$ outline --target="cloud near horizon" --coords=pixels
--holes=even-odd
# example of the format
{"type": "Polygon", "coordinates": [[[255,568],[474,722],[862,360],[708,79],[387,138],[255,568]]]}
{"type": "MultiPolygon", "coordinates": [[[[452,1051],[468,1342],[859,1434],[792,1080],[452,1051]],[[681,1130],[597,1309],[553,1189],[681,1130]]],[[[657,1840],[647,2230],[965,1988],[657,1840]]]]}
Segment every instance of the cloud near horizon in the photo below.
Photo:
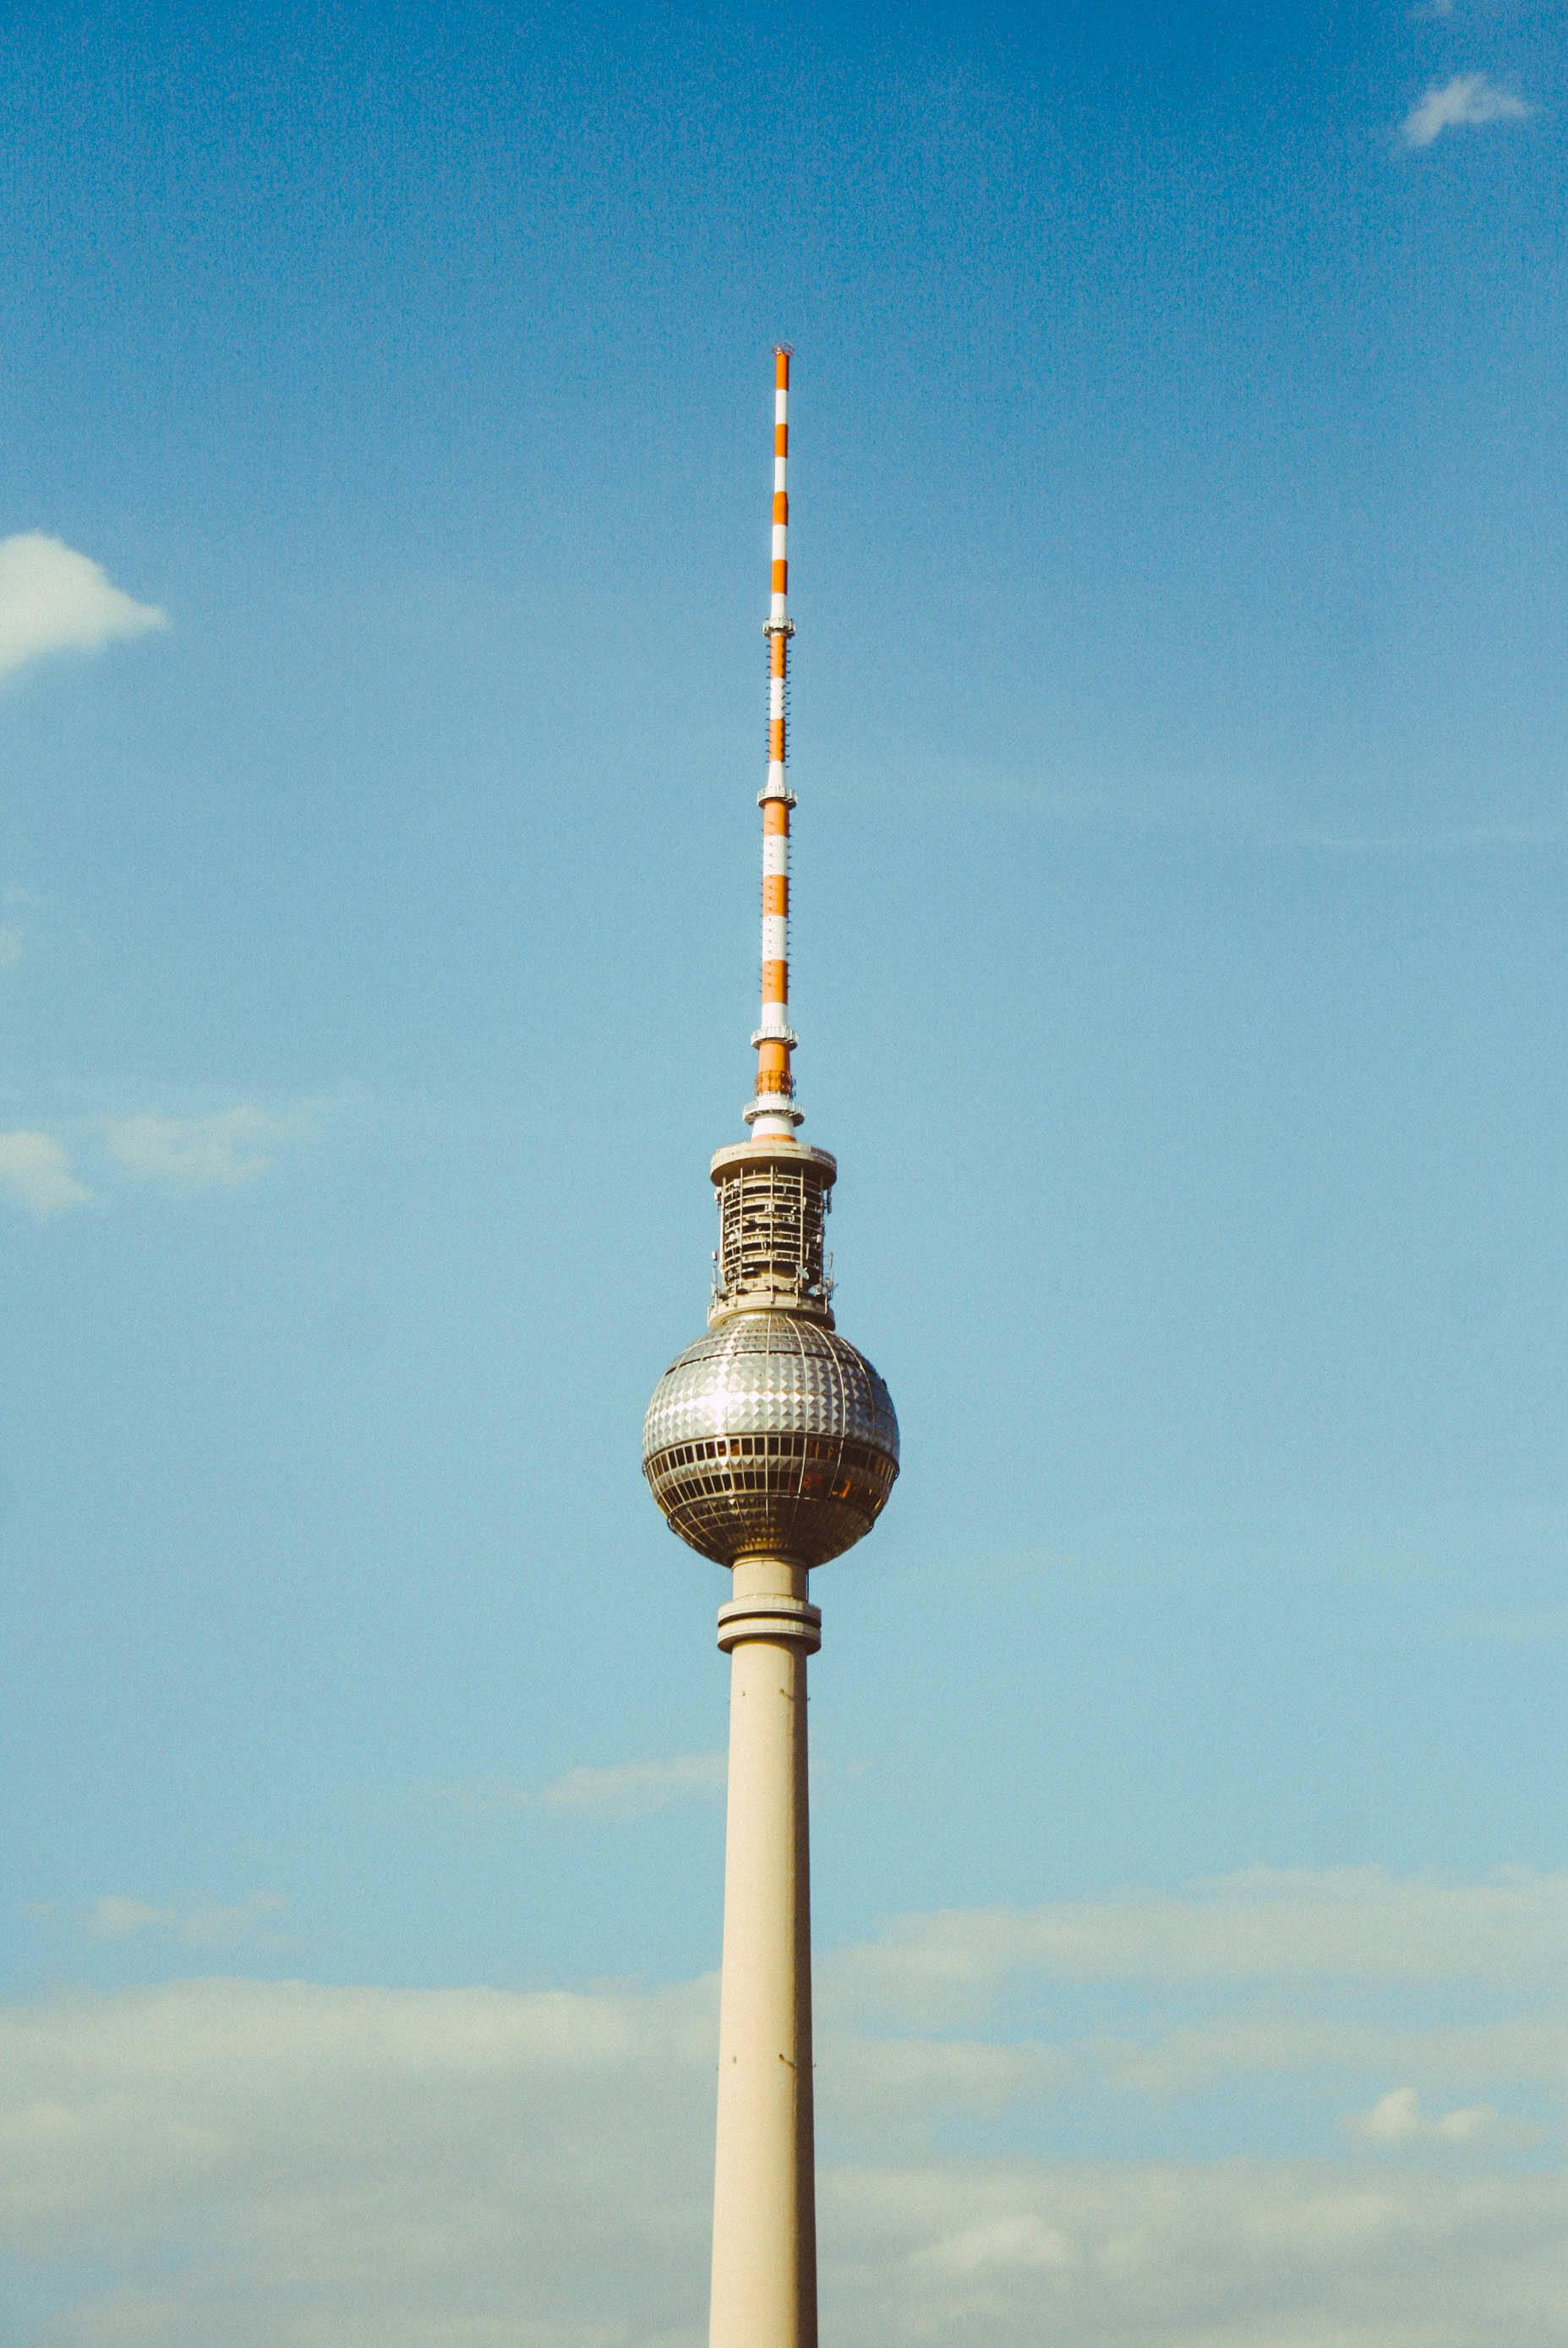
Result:
{"type": "MultiPolygon", "coordinates": [[[[33,2269],[55,2303],[36,2348],[699,2348],[706,2283],[716,1985],[712,1978],[645,1990],[385,1989],[230,1978],[0,2005],[0,2248],[33,2269]]],[[[1080,2147],[1108,2097],[1124,2116],[1129,2096],[1103,2044],[868,2033],[851,1989],[874,1990],[885,1941],[833,1960],[835,2022],[819,2039],[823,2313],[841,2348],[932,2347],[958,2336],[978,2348],[1034,2348],[1042,2336],[1121,2348],[1540,2348],[1568,2302],[1568,2176],[1508,2160],[1535,2132],[1435,2078],[1429,2118],[1413,2086],[1377,2079],[1369,2106],[1346,2117],[1331,2099],[1298,2152],[1262,2159],[1243,2143],[1184,2158],[1169,2100],[1150,2095],[1148,2151],[1113,2158],[1051,2149],[1059,2099],[1073,2095],[1067,2142],[1080,2147]]],[[[1418,1950],[1398,1978],[1447,1982],[1446,2008],[1480,1964],[1491,1981],[1541,1967],[1535,1930],[1562,1897],[1558,1879],[1512,1876],[1447,1889],[1368,1872],[1369,1878],[1253,1871],[1181,1896],[1154,1891],[1033,1911],[1027,1960],[1105,1945],[1113,1914],[1120,1962],[1161,1973],[1159,1946],[1183,1896],[1201,1915],[1211,1957],[1229,1915],[1241,1942],[1231,1963],[1195,1973],[1191,1943],[1175,1964],[1206,2008],[1220,1983],[1257,1982],[1266,1963],[1253,1916],[1262,1895],[1282,1926],[1272,1961],[1280,2029],[1319,2034],[1330,2098],[1346,2067],[1335,2008],[1359,1918],[1372,1982],[1394,1980],[1385,1934],[1400,1917],[1413,1941],[1447,1917],[1469,1921],[1446,1973],[1443,1941],[1418,1950]],[[1318,1908],[1342,1921],[1305,1968],[1290,1963],[1284,1928],[1318,1908]]],[[[1567,2075],[1560,1967],[1536,2027],[1537,2082],[1559,2094],[1567,2075]]],[[[891,1946],[959,1945],[965,1918],[903,1919],[891,1946]]],[[[138,1932],[169,1911],[129,1900],[108,1921],[138,1932]]],[[[993,1910],[969,1919],[994,1984],[993,1910]]],[[[1252,2003],[1227,2022],[1238,2076],[1252,2003]]],[[[1436,2074],[1465,2032],[1429,2033],[1436,2074]]],[[[1374,2065],[1388,2053],[1387,2028],[1361,2049],[1374,2065]]],[[[1407,2018],[1403,2050],[1418,2054],[1424,2034],[1407,2018]]]]}
{"type": "Polygon", "coordinates": [[[34,659],[66,651],[94,652],[113,642],[129,640],[168,625],[168,614],[156,605],[140,603],[111,583],[101,565],[46,532],[26,531],[0,539],[0,676],[12,674],[34,659]]]}
{"type": "Polygon", "coordinates": [[[1477,126],[1525,119],[1536,110],[1528,101],[1498,87],[1483,72],[1456,76],[1444,85],[1431,84],[1401,123],[1400,139],[1407,148],[1419,149],[1429,147],[1445,130],[1460,127],[1477,126]]]}

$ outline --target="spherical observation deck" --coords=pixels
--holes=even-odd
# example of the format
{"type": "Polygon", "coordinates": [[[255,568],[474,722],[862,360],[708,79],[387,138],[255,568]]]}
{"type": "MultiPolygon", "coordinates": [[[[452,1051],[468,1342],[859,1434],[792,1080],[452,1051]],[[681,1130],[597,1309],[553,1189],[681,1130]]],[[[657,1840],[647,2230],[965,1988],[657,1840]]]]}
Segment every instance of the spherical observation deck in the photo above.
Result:
{"type": "Polygon", "coordinates": [[[643,1467],[653,1494],[674,1531],[700,1553],[727,1566],[745,1555],[777,1554],[815,1567],[842,1553],[871,1530],[898,1473],[898,1427],[888,1388],[872,1365],[833,1328],[796,1311],[755,1311],[728,1315],[678,1355],[656,1385],[644,1422],[643,1467]]]}

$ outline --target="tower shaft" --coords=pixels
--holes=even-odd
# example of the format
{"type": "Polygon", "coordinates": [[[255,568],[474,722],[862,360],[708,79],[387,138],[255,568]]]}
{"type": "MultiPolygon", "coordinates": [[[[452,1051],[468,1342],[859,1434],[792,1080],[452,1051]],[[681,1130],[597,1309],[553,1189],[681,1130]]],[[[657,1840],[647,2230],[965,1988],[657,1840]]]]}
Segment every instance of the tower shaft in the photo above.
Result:
{"type": "Polygon", "coordinates": [[[806,1658],[819,1645],[820,1616],[806,1600],[806,1569],[789,1560],[757,1557],[736,1562],[732,1601],[720,1610],[718,1639],[732,1655],[723,1958],[709,2348],[817,2348],[806,1709],[806,1658]]]}

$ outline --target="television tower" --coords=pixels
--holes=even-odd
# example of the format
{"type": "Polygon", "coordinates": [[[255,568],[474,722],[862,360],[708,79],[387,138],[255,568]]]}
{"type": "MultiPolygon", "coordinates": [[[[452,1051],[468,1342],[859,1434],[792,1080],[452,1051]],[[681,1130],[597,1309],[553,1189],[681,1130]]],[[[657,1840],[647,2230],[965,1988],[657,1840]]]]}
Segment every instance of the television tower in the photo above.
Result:
{"type": "Polygon", "coordinates": [[[898,1428],[889,1392],[876,1370],[835,1330],[823,1229],[837,1170],[833,1156],[799,1141],[789,1008],[789,839],[794,796],[786,780],[789,661],[787,459],[789,350],[777,349],[771,599],[768,621],[769,767],[762,792],[762,980],[755,1096],[743,1113],[750,1138],[719,1149],[710,1162],[721,1227],[707,1334],[679,1354],[656,1385],[643,1427],[643,1469],[671,1529],[695,1550],[731,1570],[731,1595],[718,1611],[718,1647],[732,1655],[724,1930],[709,2348],[817,2348],[805,1662],[820,1646],[820,1612],[808,1596],[808,1575],[868,1533],[898,1475],[898,1428]]]}

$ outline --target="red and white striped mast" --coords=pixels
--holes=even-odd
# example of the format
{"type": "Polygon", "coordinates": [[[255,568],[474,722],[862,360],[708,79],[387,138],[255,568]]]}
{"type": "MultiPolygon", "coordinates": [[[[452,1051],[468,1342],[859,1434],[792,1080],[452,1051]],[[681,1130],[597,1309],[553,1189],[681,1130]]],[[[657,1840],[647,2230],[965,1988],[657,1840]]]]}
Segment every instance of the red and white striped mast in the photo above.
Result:
{"type": "Polygon", "coordinates": [[[790,811],[796,800],[787,782],[789,646],[795,629],[788,610],[788,417],[790,348],[783,345],[775,349],[775,403],[770,606],[764,630],[769,651],[769,758],[766,786],[759,795],[762,815],[761,1019],[753,1039],[758,1054],[756,1095],[743,1114],[757,1140],[790,1139],[803,1115],[795,1105],[791,1057],[797,1039],[789,1024],[789,865],[790,811]]]}

